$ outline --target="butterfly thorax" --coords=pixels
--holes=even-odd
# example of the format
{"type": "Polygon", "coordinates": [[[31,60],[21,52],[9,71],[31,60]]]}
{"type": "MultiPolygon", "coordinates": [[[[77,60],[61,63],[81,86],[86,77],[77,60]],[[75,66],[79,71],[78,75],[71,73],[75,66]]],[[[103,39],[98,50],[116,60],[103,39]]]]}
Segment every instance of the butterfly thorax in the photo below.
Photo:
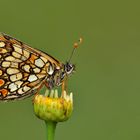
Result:
{"type": "Polygon", "coordinates": [[[62,64],[60,69],[57,69],[53,70],[53,66],[50,66],[49,69],[48,73],[52,74],[51,73],[53,74],[49,76],[48,77],[46,81],[49,89],[50,88],[51,89],[56,86],[60,86],[63,82],[73,71],[75,67],[75,66],[67,62],[66,64],[62,64]]]}

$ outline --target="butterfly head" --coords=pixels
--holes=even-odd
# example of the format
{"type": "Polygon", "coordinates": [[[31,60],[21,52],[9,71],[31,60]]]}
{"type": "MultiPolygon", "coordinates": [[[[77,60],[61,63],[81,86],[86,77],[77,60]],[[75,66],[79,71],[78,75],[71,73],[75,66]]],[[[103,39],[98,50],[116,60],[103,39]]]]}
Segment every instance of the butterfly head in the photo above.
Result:
{"type": "Polygon", "coordinates": [[[56,76],[55,85],[60,86],[65,79],[67,77],[73,73],[75,69],[75,65],[71,64],[67,62],[68,63],[64,64],[62,69],[60,70],[58,75],[56,76]]]}
{"type": "Polygon", "coordinates": [[[74,65],[70,63],[66,62],[66,64],[64,66],[64,70],[66,75],[70,75],[75,69],[75,65],[74,65]]]}

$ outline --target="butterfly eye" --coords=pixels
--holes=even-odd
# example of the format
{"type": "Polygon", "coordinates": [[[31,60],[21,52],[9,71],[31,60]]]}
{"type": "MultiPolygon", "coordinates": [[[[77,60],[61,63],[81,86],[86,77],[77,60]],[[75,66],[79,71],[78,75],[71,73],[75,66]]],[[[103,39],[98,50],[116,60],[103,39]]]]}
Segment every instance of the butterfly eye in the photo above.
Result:
{"type": "Polygon", "coordinates": [[[65,66],[65,71],[67,74],[71,74],[75,67],[75,66],[69,63],[66,63],[65,66]]]}

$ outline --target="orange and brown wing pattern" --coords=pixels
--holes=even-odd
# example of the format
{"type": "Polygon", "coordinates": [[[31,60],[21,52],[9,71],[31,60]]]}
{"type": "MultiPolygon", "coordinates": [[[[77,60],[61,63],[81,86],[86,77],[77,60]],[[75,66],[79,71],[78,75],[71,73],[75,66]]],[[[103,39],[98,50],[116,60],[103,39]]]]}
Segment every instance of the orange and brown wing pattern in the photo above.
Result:
{"type": "Polygon", "coordinates": [[[37,92],[37,90],[43,83],[47,78],[50,71],[50,65],[55,65],[55,68],[60,69],[61,64],[56,60],[52,57],[36,49],[34,49],[23,43],[7,35],[1,33],[0,38],[0,100],[11,100],[23,98],[31,95],[37,92]]]}

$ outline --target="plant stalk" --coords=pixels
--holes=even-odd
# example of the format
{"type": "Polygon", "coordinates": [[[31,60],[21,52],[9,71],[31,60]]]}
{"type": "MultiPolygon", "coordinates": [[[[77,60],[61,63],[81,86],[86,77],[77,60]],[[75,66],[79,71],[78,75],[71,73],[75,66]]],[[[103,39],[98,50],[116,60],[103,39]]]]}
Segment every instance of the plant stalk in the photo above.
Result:
{"type": "Polygon", "coordinates": [[[55,133],[56,125],[58,123],[50,121],[45,121],[46,126],[47,140],[54,140],[55,133]]]}

